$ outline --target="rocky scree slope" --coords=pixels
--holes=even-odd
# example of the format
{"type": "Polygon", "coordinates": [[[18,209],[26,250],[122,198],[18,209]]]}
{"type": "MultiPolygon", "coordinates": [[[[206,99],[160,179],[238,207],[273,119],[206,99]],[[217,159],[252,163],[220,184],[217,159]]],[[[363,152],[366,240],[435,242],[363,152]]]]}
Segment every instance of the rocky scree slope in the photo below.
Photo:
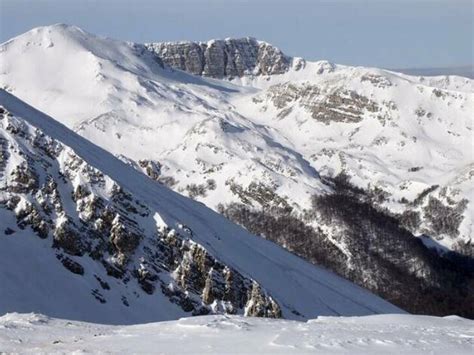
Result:
{"type": "Polygon", "coordinates": [[[72,26],[57,25],[36,29],[2,44],[0,51],[3,67],[0,83],[5,88],[156,180],[225,214],[253,231],[277,242],[314,263],[326,266],[412,311],[434,314],[472,314],[469,288],[472,278],[473,159],[472,154],[472,80],[460,77],[415,77],[373,68],[353,67],[290,58],[264,43],[249,39],[214,41],[204,44],[195,43],[131,44],[98,37],[72,26]],[[357,219],[348,219],[355,206],[365,206],[357,219]],[[407,241],[393,244],[388,236],[407,241]],[[329,209],[320,201],[329,201],[329,209]],[[35,63],[43,63],[40,71],[35,63]]]}
{"type": "Polygon", "coordinates": [[[170,191],[11,95],[1,90],[0,95],[0,216],[2,223],[0,260],[0,311],[38,311],[64,318],[100,321],[107,323],[129,323],[171,319],[186,315],[199,315],[213,313],[243,314],[247,316],[305,318],[320,314],[367,314],[402,311],[362,289],[324,270],[313,266],[265,240],[251,236],[244,230],[203,206],[170,191]]]}

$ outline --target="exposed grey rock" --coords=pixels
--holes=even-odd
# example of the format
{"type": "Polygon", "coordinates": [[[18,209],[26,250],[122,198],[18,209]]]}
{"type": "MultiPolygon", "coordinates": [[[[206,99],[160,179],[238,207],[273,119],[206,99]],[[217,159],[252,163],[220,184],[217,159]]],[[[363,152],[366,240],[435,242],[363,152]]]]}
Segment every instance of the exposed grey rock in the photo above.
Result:
{"type": "Polygon", "coordinates": [[[11,172],[11,178],[13,183],[10,187],[10,190],[14,192],[24,192],[37,189],[38,185],[38,178],[33,170],[23,164],[18,166],[11,172]]]}
{"type": "Polygon", "coordinates": [[[80,237],[73,227],[69,221],[63,223],[57,227],[54,233],[54,237],[53,246],[57,248],[61,248],[68,254],[80,256],[84,254],[85,248],[80,237]]]}
{"type": "Polygon", "coordinates": [[[145,160],[139,160],[138,164],[144,173],[152,179],[156,181],[159,179],[161,172],[161,165],[159,162],[151,160],[143,159],[145,160]]]}
{"type": "MultiPolygon", "coordinates": [[[[259,41],[253,38],[248,37],[239,39],[214,40],[207,42],[174,42],[152,43],[146,44],[146,47],[160,57],[164,63],[173,68],[182,70],[193,74],[216,78],[227,78],[241,77],[248,75],[263,75],[282,74],[289,70],[294,61],[277,48],[267,43],[259,41]]],[[[295,63],[295,69],[303,68],[305,60],[299,59],[295,63]]]]}
{"type": "Polygon", "coordinates": [[[266,297],[260,286],[256,283],[253,283],[251,292],[246,310],[246,315],[251,316],[260,317],[264,317],[277,318],[281,317],[281,311],[276,303],[270,298],[266,297]]]}
{"type": "Polygon", "coordinates": [[[16,232],[12,229],[8,227],[8,228],[5,229],[4,232],[5,235],[11,235],[15,233],[16,232]]]}
{"type": "MultiPolygon", "coordinates": [[[[314,85],[305,83],[301,84],[296,84],[286,83],[284,84],[278,84],[270,87],[266,94],[266,99],[270,100],[276,108],[280,110],[278,117],[282,118],[288,115],[291,111],[294,105],[298,105],[305,109],[315,119],[329,124],[331,122],[358,122],[362,120],[366,112],[376,115],[380,110],[380,106],[372,100],[354,91],[351,91],[340,88],[331,92],[326,92],[319,87],[314,85]]],[[[254,102],[258,103],[264,100],[255,97],[254,102]]]]}
{"type": "Polygon", "coordinates": [[[127,228],[126,223],[121,217],[118,213],[112,223],[112,227],[110,231],[110,240],[113,245],[118,252],[120,260],[124,262],[131,253],[133,253],[138,246],[140,241],[140,235],[134,232],[131,228],[127,228]]]}
{"type": "Polygon", "coordinates": [[[364,74],[361,78],[361,82],[369,82],[375,86],[377,87],[384,88],[389,87],[393,85],[391,81],[387,77],[379,75],[373,74],[364,74]]]}
{"type": "Polygon", "coordinates": [[[77,262],[66,256],[60,254],[58,255],[57,256],[58,260],[60,260],[64,267],[70,271],[75,274],[82,275],[84,274],[84,268],[77,262]]]}
{"type": "Polygon", "coordinates": [[[234,195],[238,196],[241,201],[247,205],[252,206],[259,206],[266,208],[278,207],[286,210],[291,211],[291,207],[286,199],[278,195],[275,191],[276,190],[275,186],[271,186],[258,182],[251,182],[246,188],[236,183],[233,179],[228,179],[226,183],[234,195]]]}
{"type": "Polygon", "coordinates": [[[31,226],[33,230],[39,237],[44,239],[48,237],[49,227],[47,223],[43,219],[40,213],[36,207],[30,203],[25,203],[24,208],[17,209],[16,213],[17,221],[18,226],[23,229],[27,226],[31,226]]]}

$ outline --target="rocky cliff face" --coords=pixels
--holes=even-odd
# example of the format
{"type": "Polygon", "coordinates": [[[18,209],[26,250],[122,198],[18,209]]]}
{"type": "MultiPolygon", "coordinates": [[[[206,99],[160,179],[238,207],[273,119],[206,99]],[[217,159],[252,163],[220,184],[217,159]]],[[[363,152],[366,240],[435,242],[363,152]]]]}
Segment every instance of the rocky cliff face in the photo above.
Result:
{"type": "Polygon", "coordinates": [[[295,60],[283,54],[281,50],[267,43],[247,37],[239,39],[214,40],[207,42],[168,42],[147,44],[146,47],[160,57],[162,61],[171,67],[189,72],[193,74],[216,78],[228,77],[232,78],[247,75],[264,75],[281,74],[287,72],[294,63],[298,69],[304,65],[304,60],[295,60]]]}

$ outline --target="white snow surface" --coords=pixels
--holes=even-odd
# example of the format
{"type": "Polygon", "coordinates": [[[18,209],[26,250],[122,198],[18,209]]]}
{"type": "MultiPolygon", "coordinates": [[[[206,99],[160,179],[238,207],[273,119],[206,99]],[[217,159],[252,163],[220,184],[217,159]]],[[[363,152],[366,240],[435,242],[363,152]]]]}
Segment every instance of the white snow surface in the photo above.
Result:
{"type": "MultiPolygon", "coordinates": [[[[173,229],[185,224],[193,232],[192,239],[207,249],[211,255],[237,270],[243,275],[257,281],[281,306],[284,319],[309,319],[321,315],[366,315],[384,313],[403,313],[403,311],[365,290],[322,268],[314,266],[273,243],[249,233],[203,205],[168,189],[72,131],[57,121],[33,108],[4,90],[0,90],[0,103],[18,120],[29,127],[31,131],[38,130],[79,156],[90,166],[95,168],[153,211],[157,225],[165,224],[173,229]]],[[[38,312],[57,317],[113,324],[126,324],[175,319],[185,315],[181,309],[164,297],[159,291],[152,295],[142,295],[129,309],[120,306],[120,291],[131,295],[138,285],[127,286],[112,278],[113,288],[107,296],[109,302],[101,304],[88,294],[97,282],[90,274],[82,276],[72,274],[60,265],[51,246],[51,240],[38,238],[29,227],[9,236],[2,232],[8,227],[17,229],[14,214],[5,209],[0,209],[1,232],[0,267],[0,314],[8,312],[38,312]]],[[[80,258],[81,263],[105,278],[101,264],[91,259],[80,258]]],[[[0,126],[0,135],[11,145],[18,144],[5,127],[0,126]]],[[[26,149],[35,149],[33,144],[26,149]]]]}
{"type": "Polygon", "coordinates": [[[111,326],[50,318],[39,314],[25,314],[11,313],[0,317],[0,349],[7,353],[55,354],[63,353],[74,354],[97,353],[132,354],[298,354],[306,353],[337,354],[472,354],[474,343],[474,322],[469,320],[453,316],[443,318],[408,315],[386,315],[355,317],[322,317],[304,322],[231,316],[204,316],[180,319],[176,321],[153,323],[130,326],[111,326]]]}
{"type": "MultiPolygon", "coordinates": [[[[306,62],[303,69],[292,68],[286,74],[269,76],[249,76],[228,81],[197,77],[180,71],[161,67],[153,56],[138,45],[95,36],[73,26],[55,25],[35,29],[0,45],[0,86],[31,105],[48,114],[104,149],[132,160],[149,159],[160,162],[162,175],[175,178],[174,190],[186,194],[188,184],[204,184],[211,178],[217,186],[196,199],[215,209],[219,203],[241,202],[230,187],[235,184],[245,188],[255,181],[271,188],[299,213],[310,207],[311,195],[328,192],[328,187],[321,183],[320,175],[334,176],[343,171],[350,176],[352,182],[367,189],[379,188],[390,196],[381,206],[400,214],[428,187],[440,185],[429,195],[455,205],[464,199],[468,202],[456,237],[441,233],[432,244],[449,249],[459,240],[466,242],[472,238],[474,186],[473,127],[473,80],[455,76],[417,77],[374,68],[340,66],[325,61],[306,62]],[[327,100],[333,94],[347,96],[352,91],[376,103],[379,108],[375,113],[363,110],[360,122],[325,122],[312,118],[307,106],[327,100]],[[305,101],[291,96],[292,88],[301,89],[307,86],[320,91],[305,101]],[[274,96],[282,86],[290,97],[281,109],[275,106],[274,96]]],[[[412,232],[416,235],[426,234],[427,226],[423,224],[412,232]]],[[[414,209],[422,214],[428,198],[414,209]]]]}
{"type": "MultiPolygon", "coordinates": [[[[382,205],[397,213],[407,207],[399,201],[412,201],[423,191],[433,185],[441,186],[431,194],[444,202],[447,193],[454,203],[466,198],[468,202],[457,238],[438,234],[436,244],[449,248],[459,239],[466,241],[472,238],[474,161],[472,124],[473,100],[473,80],[454,76],[432,77],[416,77],[374,68],[340,66],[325,61],[307,62],[302,70],[293,69],[282,75],[237,78],[230,82],[197,77],[178,71],[160,67],[153,56],[138,45],[95,36],[76,27],[59,24],[35,29],[0,45],[0,86],[114,154],[134,160],[149,159],[161,162],[163,175],[173,177],[177,182],[173,189],[186,194],[188,184],[205,184],[208,179],[216,181],[216,189],[195,198],[214,209],[220,203],[240,202],[229,187],[234,183],[245,188],[254,180],[272,188],[298,212],[310,207],[310,196],[326,192],[328,188],[320,183],[320,174],[333,176],[344,170],[351,178],[352,182],[365,188],[380,188],[392,196],[382,205]],[[361,121],[356,123],[338,122],[325,123],[312,118],[301,100],[289,100],[281,111],[272,103],[272,95],[280,85],[299,88],[307,86],[317,87],[321,94],[310,98],[310,103],[318,102],[341,90],[354,91],[378,104],[381,108],[377,113],[365,112],[361,121]]],[[[415,234],[423,234],[426,226],[422,224],[415,234]]],[[[416,209],[422,213],[423,204],[416,209]]]]}

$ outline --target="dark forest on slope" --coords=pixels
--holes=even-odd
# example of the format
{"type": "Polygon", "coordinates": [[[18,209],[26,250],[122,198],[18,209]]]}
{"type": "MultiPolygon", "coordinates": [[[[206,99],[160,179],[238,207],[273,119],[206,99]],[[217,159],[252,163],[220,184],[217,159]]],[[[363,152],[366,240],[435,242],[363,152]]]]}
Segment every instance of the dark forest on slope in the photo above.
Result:
{"type": "Polygon", "coordinates": [[[411,313],[435,315],[440,316],[454,314],[474,319],[474,259],[455,253],[441,254],[426,247],[420,239],[415,237],[403,226],[410,221],[406,216],[395,216],[376,207],[369,193],[352,185],[344,174],[334,178],[325,181],[335,189],[333,194],[313,197],[313,208],[302,217],[292,214],[291,209],[275,208],[256,210],[242,204],[231,204],[227,206],[219,206],[219,211],[231,220],[245,227],[251,232],[264,237],[275,242],[314,264],[325,267],[368,289],[389,301],[411,313]],[[339,226],[341,231],[331,238],[337,238],[337,243],[345,245],[345,252],[341,251],[320,228],[309,226],[307,222],[320,220],[326,224],[339,226]]]}

